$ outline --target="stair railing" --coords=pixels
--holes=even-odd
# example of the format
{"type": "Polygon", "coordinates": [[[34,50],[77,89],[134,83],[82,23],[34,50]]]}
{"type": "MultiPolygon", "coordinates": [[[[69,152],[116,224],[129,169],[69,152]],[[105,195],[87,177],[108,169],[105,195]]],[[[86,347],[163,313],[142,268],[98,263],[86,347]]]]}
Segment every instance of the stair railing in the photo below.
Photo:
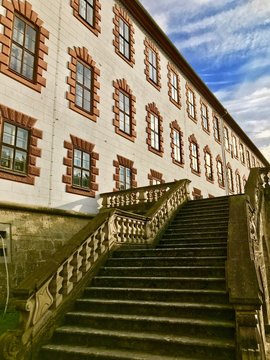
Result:
{"type": "Polygon", "coordinates": [[[266,242],[267,235],[265,225],[267,223],[265,215],[265,192],[269,186],[270,173],[269,168],[260,169],[256,168],[250,170],[250,175],[245,188],[245,195],[234,196],[230,198],[230,212],[228,236],[227,284],[229,292],[230,300],[234,307],[236,314],[237,360],[265,360],[265,324],[269,323],[269,286],[266,271],[265,260],[270,257],[265,251],[264,242],[266,242]]]}
{"type": "MultiPolygon", "coordinates": [[[[16,330],[7,332],[0,337],[0,358],[4,360],[20,360],[29,359],[35,348],[67,307],[82,290],[100,262],[105,259],[109,252],[113,247],[125,244],[135,245],[140,244],[146,245],[151,244],[162,228],[170,219],[178,208],[189,199],[188,187],[190,180],[183,180],[172,183],[135,190],[143,204],[151,203],[152,205],[144,216],[119,209],[112,208],[112,204],[116,205],[118,196],[116,193],[114,202],[104,202],[109,205],[107,210],[102,211],[84,228],[77,234],[43,266],[36,270],[34,274],[25,279],[13,293],[16,300],[16,306],[21,316],[20,328],[16,330]],[[154,194],[154,200],[150,193],[154,194]]],[[[130,190],[130,195],[125,196],[126,204],[133,196],[134,190],[130,190]]]]}

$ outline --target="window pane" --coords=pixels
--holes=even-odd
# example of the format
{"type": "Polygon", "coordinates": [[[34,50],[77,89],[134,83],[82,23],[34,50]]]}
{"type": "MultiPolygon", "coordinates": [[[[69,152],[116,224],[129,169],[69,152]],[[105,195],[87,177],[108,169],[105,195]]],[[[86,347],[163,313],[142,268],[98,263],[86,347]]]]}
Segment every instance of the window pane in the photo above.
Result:
{"type": "Polygon", "coordinates": [[[18,45],[12,44],[11,53],[10,64],[10,68],[16,71],[17,72],[21,72],[22,53],[22,49],[17,46],[18,45]]]}
{"type": "Polygon", "coordinates": [[[75,149],[74,152],[74,158],[73,162],[75,166],[80,167],[81,167],[82,157],[82,152],[79,150],[75,149]]]}
{"type": "Polygon", "coordinates": [[[93,26],[93,14],[94,16],[93,12],[93,8],[89,6],[87,6],[87,12],[86,19],[89,24],[93,26]]]}
{"type": "Polygon", "coordinates": [[[82,173],[82,187],[89,188],[90,182],[90,175],[89,171],[87,171],[83,170],[82,173]]]}
{"type": "Polygon", "coordinates": [[[21,128],[18,128],[17,133],[16,146],[23,149],[27,150],[28,144],[28,131],[21,128]]]}
{"type": "Polygon", "coordinates": [[[34,56],[26,52],[24,54],[23,68],[22,71],[22,75],[23,75],[29,79],[33,79],[34,69],[34,56]]]}
{"type": "Polygon", "coordinates": [[[74,168],[73,171],[73,185],[81,186],[81,170],[76,168],[74,168]]]}
{"type": "Polygon", "coordinates": [[[81,84],[83,84],[83,70],[84,66],[79,62],[77,62],[76,81],[80,83],[81,84]]]}
{"type": "Polygon", "coordinates": [[[24,21],[23,21],[15,16],[14,23],[13,34],[12,39],[18,43],[18,44],[23,45],[24,37],[24,31],[25,25],[24,21]]]}
{"type": "Polygon", "coordinates": [[[119,39],[119,50],[123,55],[125,53],[124,42],[124,40],[121,36],[119,39]]]}
{"type": "Polygon", "coordinates": [[[130,57],[129,44],[127,43],[125,43],[126,47],[125,45],[124,53],[125,57],[129,59],[130,57]]]}
{"type": "Polygon", "coordinates": [[[130,117],[126,115],[125,116],[125,132],[129,134],[130,134],[130,117]]]}
{"type": "Polygon", "coordinates": [[[26,173],[26,167],[27,157],[27,153],[23,151],[17,150],[16,149],[14,164],[14,170],[17,171],[26,173]]]}
{"type": "Polygon", "coordinates": [[[83,162],[82,167],[85,169],[90,169],[90,155],[87,153],[83,152],[83,162]]]}
{"type": "Polygon", "coordinates": [[[89,68],[85,67],[84,68],[84,83],[85,87],[88,87],[86,88],[91,89],[91,70],[89,68]]]}
{"type": "Polygon", "coordinates": [[[126,168],[126,181],[125,188],[127,189],[131,188],[131,170],[128,168],[126,168]]]}
{"type": "Polygon", "coordinates": [[[83,99],[82,97],[83,91],[82,87],[77,84],[76,89],[76,101],[75,99],[76,105],[77,105],[81,107],[83,106],[83,99]]]}
{"type": "Polygon", "coordinates": [[[25,45],[26,49],[27,49],[33,53],[35,52],[36,38],[36,33],[35,29],[34,29],[28,25],[26,25],[25,43],[25,45]]]}
{"type": "Polygon", "coordinates": [[[14,145],[15,143],[15,141],[16,127],[10,124],[6,123],[4,123],[4,130],[3,139],[3,143],[11,145],[14,145]]]}
{"type": "Polygon", "coordinates": [[[129,27],[125,22],[124,27],[124,36],[128,43],[129,41],[129,27]]]}
{"type": "Polygon", "coordinates": [[[81,17],[86,18],[86,4],[85,0],[80,0],[79,8],[79,12],[80,16],[83,16],[81,17]]]}
{"type": "Polygon", "coordinates": [[[1,166],[10,169],[12,169],[13,165],[13,149],[5,146],[2,147],[1,158],[1,166]]]}

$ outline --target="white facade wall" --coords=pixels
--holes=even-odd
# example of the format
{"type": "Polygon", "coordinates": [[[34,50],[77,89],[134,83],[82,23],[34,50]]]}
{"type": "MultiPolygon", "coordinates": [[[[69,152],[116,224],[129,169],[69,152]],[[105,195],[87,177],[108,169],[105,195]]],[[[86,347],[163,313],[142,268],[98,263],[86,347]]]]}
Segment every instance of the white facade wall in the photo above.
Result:
{"type": "MultiPolygon", "coordinates": [[[[136,179],[138,186],[149,185],[148,174],[152,168],[163,174],[163,178],[167,182],[177,179],[187,178],[191,180],[191,192],[194,187],[200,189],[204,197],[226,195],[225,191],[218,186],[215,156],[222,155],[222,146],[214,140],[212,109],[208,105],[210,128],[210,136],[203,131],[201,123],[200,94],[196,91],[197,125],[188,117],[186,107],[186,79],[179,68],[181,89],[181,111],[169,101],[168,90],[167,63],[171,61],[158,45],[161,61],[161,91],[156,90],[145,78],[144,49],[144,38],[149,35],[133,20],[135,31],[135,64],[133,68],[116,54],[113,44],[113,14],[114,0],[101,1],[101,33],[97,37],[73,16],[73,10],[67,1],[37,0],[30,0],[33,8],[44,22],[44,26],[51,34],[46,43],[50,51],[45,59],[48,64],[48,70],[43,73],[48,83],[39,93],[1,73],[0,74],[0,100],[1,104],[37,119],[36,128],[42,130],[44,136],[37,144],[42,150],[41,158],[37,158],[37,165],[41,170],[40,177],[36,177],[34,186],[8,180],[0,179],[0,201],[10,201],[23,204],[29,204],[90,212],[96,212],[96,199],[67,193],[61,177],[67,172],[62,160],[67,154],[63,141],[70,141],[71,134],[95,144],[94,151],[99,154],[97,182],[100,188],[96,194],[113,191],[114,185],[113,175],[115,171],[112,163],[120,155],[134,161],[134,166],[137,170],[136,179]],[[98,120],[94,122],[70,109],[65,93],[70,90],[66,80],[70,73],[67,65],[70,60],[68,47],[86,47],[101,73],[99,80],[100,84],[100,102],[98,106],[100,113],[98,120]],[[114,101],[112,96],[114,91],[113,80],[125,78],[136,98],[136,139],[134,143],[116,134],[113,122],[114,115],[113,111],[114,101]],[[146,105],[153,102],[156,104],[163,119],[164,155],[160,157],[149,151],[146,142],[146,105]],[[172,163],[170,141],[170,122],[177,120],[183,132],[184,148],[184,169],[172,163]],[[194,133],[200,148],[201,176],[192,174],[190,166],[188,137],[194,133]],[[207,144],[210,148],[213,157],[214,185],[206,181],[203,149],[207,144]]],[[[242,179],[248,177],[249,169],[225,151],[226,161],[230,163],[233,170],[235,184],[235,170],[239,170],[242,179]]],[[[5,9],[0,5],[0,13],[5,15],[5,9]]],[[[231,143],[232,142],[230,125],[228,125],[231,143]]],[[[0,32],[4,31],[2,25],[0,32]]]]}

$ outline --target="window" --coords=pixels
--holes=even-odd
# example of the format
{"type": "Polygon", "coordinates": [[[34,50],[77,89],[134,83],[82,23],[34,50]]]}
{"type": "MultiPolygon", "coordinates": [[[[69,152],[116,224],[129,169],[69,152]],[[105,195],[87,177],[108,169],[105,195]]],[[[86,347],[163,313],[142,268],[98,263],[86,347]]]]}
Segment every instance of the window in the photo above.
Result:
{"type": "Polygon", "coordinates": [[[27,172],[28,155],[29,141],[29,133],[26,129],[4,122],[3,131],[1,151],[1,168],[24,174],[28,173],[27,172]]]}
{"type": "Polygon", "coordinates": [[[203,130],[205,130],[208,134],[210,130],[209,127],[208,110],[208,109],[206,105],[205,104],[201,102],[201,110],[202,124],[203,130]]]}
{"type": "Polygon", "coordinates": [[[217,168],[218,182],[220,187],[224,188],[224,175],[223,166],[220,156],[218,156],[217,159],[217,168]]]}
{"type": "Polygon", "coordinates": [[[241,177],[237,169],[236,174],[236,183],[237,193],[239,194],[243,193],[242,192],[241,177]]]}
{"type": "Polygon", "coordinates": [[[146,106],[147,114],[146,120],[147,122],[147,142],[149,151],[153,152],[158,155],[163,157],[163,142],[162,131],[163,133],[162,124],[162,120],[163,120],[155,104],[156,103],[153,103],[146,106]]]}
{"type": "Polygon", "coordinates": [[[158,50],[154,44],[149,40],[145,38],[145,64],[146,68],[145,69],[146,79],[159,90],[160,90],[161,86],[160,69],[160,59],[159,55],[158,50]]]}
{"type": "Polygon", "coordinates": [[[252,167],[256,167],[255,157],[252,155],[252,167]]]}
{"type": "Polygon", "coordinates": [[[98,80],[100,72],[92,58],[89,54],[87,48],[69,48],[69,55],[71,56],[71,60],[68,66],[71,75],[67,78],[67,82],[70,88],[66,96],[69,101],[69,107],[78,113],[96,122],[99,115],[98,105],[100,100],[98,93],[100,86],[98,80]]]}
{"type": "Polygon", "coordinates": [[[186,85],[186,89],[187,103],[187,109],[188,115],[192,120],[196,120],[196,116],[195,101],[195,94],[188,85],[186,85]]]}
{"type": "Polygon", "coordinates": [[[215,115],[213,119],[213,120],[214,136],[216,141],[219,142],[220,142],[220,134],[219,121],[217,117],[215,115]]]}
{"type": "Polygon", "coordinates": [[[113,177],[115,181],[115,186],[114,191],[125,190],[132,188],[136,188],[137,186],[136,177],[137,171],[134,167],[134,162],[130,160],[119,155],[117,155],[117,160],[114,161],[113,164],[115,168],[115,173],[113,177]]]}
{"type": "Polygon", "coordinates": [[[235,157],[238,158],[238,150],[236,137],[233,135],[232,138],[233,148],[233,152],[235,157]]]}
{"type": "Polygon", "coordinates": [[[251,164],[250,153],[247,149],[246,152],[247,165],[249,169],[251,168],[251,164]]]}
{"type": "Polygon", "coordinates": [[[47,70],[47,65],[45,57],[48,53],[48,48],[45,44],[45,40],[49,38],[49,32],[43,27],[43,23],[39,18],[37,13],[33,11],[30,3],[19,0],[15,2],[5,1],[2,5],[6,10],[6,17],[2,16],[2,24],[4,28],[3,32],[0,38],[0,43],[2,47],[0,72],[1,72],[29,87],[41,93],[41,88],[46,86],[46,80],[43,76],[43,72],[47,70]]]}
{"type": "Polygon", "coordinates": [[[101,29],[99,25],[100,19],[101,21],[100,14],[101,6],[99,0],[71,0],[71,6],[73,9],[73,13],[75,17],[97,36],[100,33],[101,29]]]}
{"type": "Polygon", "coordinates": [[[174,153],[174,158],[176,162],[182,163],[181,145],[181,136],[179,131],[175,129],[173,131],[173,135],[174,153]]]}
{"type": "Polygon", "coordinates": [[[227,167],[227,171],[228,181],[229,190],[230,192],[234,192],[233,176],[233,173],[230,165],[228,163],[227,167]]]}
{"type": "Polygon", "coordinates": [[[74,186],[82,188],[89,189],[90,185],[90,157],[89,153],[87,153],[78,149],[74,149],[73,160],[73,178],[72,182],[74,186]]]}
{"type": "Polygon", "coordinates": [[[37,167],[37,158],[41,156],[41,151],[38,147],[38,139],[42,139],[42,132],[34,127],[36,120],[22,113],[16,111],[0,104],[0,178],[32,185],[34,185],[36,176],[40,176],[40,168],[37,167]]]}
{"type": "Polygon", "coordinates": [[[131,169],[128,168],[120,165],[119,168],[119,190],[125,190],[131,188],[131,169]]]}
{"type": "Polygon", "coordinates": [[[243,164],[245,164],[245,160],[244,149],[243,144],[241,144],[240,143],[239,148],[240,159],[243,164]]]}
{"type": "Polygon", "coordinates": [[[192,135],[189,137],[190,147],[190,158],[191,162],[190,163],[191,170],[194,174],[199,175],[200,175],[200,171],[199,154],[199,147],[196,139],[194,135],[192,135]]]}
{"type": "Polygon", "coordinates": [[[114,120],[115,132],[129,140],[134,142],[136,137],[135,126],[136,126],[135,115],[136,112],[135,107],[136,97],[132,95],[132,92],[125,79],[117,80],[113,82],[114,87],[115,91],[113,95],[113,99],[115,100],[115,105],[113,109],[115,116],[114,120]]]}
{"type": "Polygon", "coordinates": [[[155,170],[151,169],[150,170],[150,174],[149,172],[148,177],[150,184],[151,185],[157,185],[162,184],[166,181],[163,178],[163,174],[155,170]]]}
{"type": "Polygon", "coordinates": [[[174,66],[169,63],[167,67],[168,69],[168,83],[169,89],[168,93],[170,101],[174,104],[179,108],[181,107],[180,98],[180,79],[178,74],[174,66]]]}
{"type": "Polygon", "coordinates": [[[224,135],[225,149],[229,151],[230,150],[229,135],[228,128],[226,127],[224,127],[224,135]]]}
{"type": "Polygon", "coordinates": [[[66,184],[66,192],[78,195],[90,197],[95,197],[95,194],[98,189],[98,185],[96,181],[99,173],[97,166],[97,162],[99,159],[99,155],[93,151],[95,146],[91,143],[70,134],[71,142],[64,141],[64,146],[67,150],[67,157],[64,158],[64,164],[67,168],[66,173],[63,177],[62,181],[66,184]]]}
{"type": "Polygon", "coordinates": [[[184,163],[183,152],[183,134],[180,127],[177,122],[176,120],[170,124],[171,132],[170,136],[171,140],[171,145],[172,153],[171,151],[172,162],[179,166],[183,167],[184,163]]]}
{"type": "Polygon", "coordinates": [[[87,112],[92,113],[92,93],[91,95],[92,87],[92,69],[77,61],[76,77],[75,96],[75,104],[87,112]]]}
{"type": "Polygon", "coordinates": [[[132,21],[125,10],[116,3],[113,10],[115,15],[114,22],[115,27],[113,31],[114,39],[113,43],[115,48],[115,52],[132,67],[135,63],[135,59],[134,57],[135,53],[134,44],[135,44],[134,37],[134,33],[135,33],[132,21]]]}
{"type": "Polygon", "coordinates": [[[26,22],[17,16],[15,16],[13,25],[12,40],[10,60],[10,69],[11,69],[23,76],[29,80],[34,81],[35,73],[35,59],[36,55],[37,33],[37,28],[30,24],[31,23],[26,22]]]}
{"type": "Polygon", "coordinates": [[[205,171],[206,179],[211,182],[213,182],[214,178],[213,173],[213,167],[212,156],[210,151],[209,146],[207,146],[202,150],[204,150],[205,158],[205,171]]]}

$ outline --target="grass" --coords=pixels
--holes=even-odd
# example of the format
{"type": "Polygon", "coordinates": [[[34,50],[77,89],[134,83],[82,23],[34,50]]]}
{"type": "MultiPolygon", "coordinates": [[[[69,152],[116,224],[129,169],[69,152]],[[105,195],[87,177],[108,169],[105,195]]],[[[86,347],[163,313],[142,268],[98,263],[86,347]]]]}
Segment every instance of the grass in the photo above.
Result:
{"type": "Polygon", "coordinates": [[[17,326],[19,322],[19,313],[15,311],[10,311],[5,314],[0,309],[0,337],[5,331],[15,329],[17,326]]]}

